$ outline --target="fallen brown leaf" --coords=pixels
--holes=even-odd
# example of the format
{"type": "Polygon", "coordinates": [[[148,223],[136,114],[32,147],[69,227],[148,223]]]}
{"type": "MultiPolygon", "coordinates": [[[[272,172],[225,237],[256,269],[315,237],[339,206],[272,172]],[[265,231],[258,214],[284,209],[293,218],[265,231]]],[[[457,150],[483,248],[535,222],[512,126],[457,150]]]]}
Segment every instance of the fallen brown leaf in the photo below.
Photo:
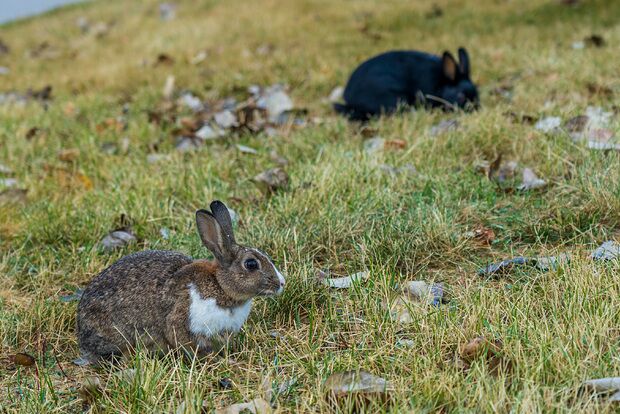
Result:
{"type": "Polygon", "coordinates": [[[27,367],[33,366],[36,362],[35,358],[28,354],[24,353],[16,353],[10,357],[11,362],[12,362],[16,365],[27,367]]]}
{"type": "Polygon", "coordinates": [[[252,180],[262,193],[266,195],[270,195],[280,190],[283,190],[287,188],[289,183],[289,177],[285,170],[281,168],[272,168],[261,173],[255,176],[252,180]]]}
{"type": "Polygon", "coordinates": [[[72,162],[76,160],[79,156],[80,154],[80,150],[76,148],[71,148],[67,149],[63,149],[58,152],[58,159],[64,162],[72,162]]]}

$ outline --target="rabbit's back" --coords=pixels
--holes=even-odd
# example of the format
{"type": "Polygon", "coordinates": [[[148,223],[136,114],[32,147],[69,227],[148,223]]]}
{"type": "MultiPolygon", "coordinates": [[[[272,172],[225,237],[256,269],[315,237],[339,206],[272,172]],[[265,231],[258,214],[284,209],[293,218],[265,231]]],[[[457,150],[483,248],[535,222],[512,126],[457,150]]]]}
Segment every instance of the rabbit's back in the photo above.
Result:
{"type": "Polygon", "coordinates": [[[344,99],[348,107],[353,108],[362,113],[377,114],[383,111],[392,112],[400,104],[415,104],[418,93],[429,94],[438,94],[439,80],[438,74],[441,67],[441,61],[439,57],[419,51],[392,51],[381,54],[369,59],[356,68],[347,83],[344,93],[344,99]]]}
{"type": "Polygon", "coordinates": [[[110,348],[110,354],[122,351],[123,345],[133,340],[127,336],[144,334],[146,343],[151,340],[158,342],[164,334],[163,320],[174,304],[175,298],[168,288],[175,273],[184,266],[192,263],[193,259],[181,253],[172,251],[157,251],[153,250],[135,253],[122,258],[101,272],[87,287],[78,306],[78,335],[81,349],[87,354],[89,349],[102,353],[100,348],[104,344],[99,342],[99,338],[107,338],[104,345],[110,348]]]}

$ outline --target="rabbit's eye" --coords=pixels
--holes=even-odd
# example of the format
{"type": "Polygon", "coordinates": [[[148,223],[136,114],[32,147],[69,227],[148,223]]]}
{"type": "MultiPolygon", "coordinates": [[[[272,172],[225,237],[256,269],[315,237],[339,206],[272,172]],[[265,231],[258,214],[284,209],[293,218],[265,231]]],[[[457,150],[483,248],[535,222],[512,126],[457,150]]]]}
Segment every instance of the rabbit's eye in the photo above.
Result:
{"type": "Polygon", "coordinates": [[[252,258],[248,259],[247,258],[244,262],[244,267],[249,271],[254,271],[259,269],[259,263],[256,259],[252,258]]]}

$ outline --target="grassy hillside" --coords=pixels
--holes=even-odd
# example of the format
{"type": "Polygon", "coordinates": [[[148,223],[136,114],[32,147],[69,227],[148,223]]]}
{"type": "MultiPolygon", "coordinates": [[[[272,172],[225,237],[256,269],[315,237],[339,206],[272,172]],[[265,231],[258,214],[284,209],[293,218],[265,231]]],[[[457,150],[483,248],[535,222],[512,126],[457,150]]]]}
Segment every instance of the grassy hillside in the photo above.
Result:
{"type": "Polygon", "coordinates": [[[393,389],[386,403],[374,398],[367,412],[612,412],[618,408],[579,389],[585,379],[620,375],[620,263],[591,261],[588,254],[604,240],[620,239],[620,152],[590,150],[584,142],[573,142],[566,132],[544,133],[527,121],[556,116],[565,121],[593,106],[612,113],[605,131],[620,134],[617,45],[620,41],[620,2],[582,0],[572,7],[555,0],[406,1],[328,0],[270,1],[176,1],[176,18],[163,22],[157,2],[109,0],[78,5],[0,27],[0,39],[11,49],[0,56],[0,65],[10,70],[0,77],[0,94],[52,87],[52,98],[0,104],[0,164],[13,171],[0,174],[18,183],[0,182],[0,337],[2,344],[0,412],[198,412],[260,397],[268,399],[264,383],[275,388],[271,401],[278,412],[325,412],[324,381],[334,371],[364,369],[391,382],[393,389]],[[198,239],[192,214],[217,197],[238,212],[237,239],[268,252],[289,280],[285,294],[275,299],[257,300],[245,327],[223,357],[191,362],[172,356],[159,358],[139,352],[122,364],[136,375],[72,366],[78,354],[75,333],[76,302],[66,297],[124,254],[149,248],[178,250],[199,258],[208,256],[198,239]],[[463,45],[470,50],[473,77],[480,85],[482,110],[469,115],[419,111],[372,122],[365,132],[332,114],[327,97],[361,60],[386,49],[413,48],[439,53],[463,45]],[[240,132],[184,153],[175,150],[176,139],[196,117],[188,107],[173,107],[161,94],[168,76],[175,76],[174,98],[187,91],[215,106],[224,98],[246,99],[248,86],[284,83],[297,107],[308,109],[304,126],[286,125],[273,134],[240,132]],[[396,321],[390,309],[406,280],[443,283],[448,302],[439,306],[412,303],[409,322],[396,321]],[[479,267],[517,255],[542,256],[569,253],[572,261],[549,271],[520,266],[498,277],[478,276],[479,267]],[[288,160],[289,187],[266,198],[250,179],[276,165],[272,150],[288,160]],[[348,290],[331,290],[316,280],[319,268],[341,276],[368,269],[370,277],[348,290]],[[100,239],[129,220],[138,241],[112,253],[101,251],[100,239]],[[499,185],[478,170],[501,155],[504,163],[517,162],[516,175],[499,185]],[[538,191],[512,191],[527,166],[549,184],[538,191]],[[462,347],[480,335],[493,344],[488,354],[467,360],[462,347]],[[87,378],[100,378],[101,394],[88,404],[80,390],[87,378]],[[364,140],[375,133],[393,144],[381,152],[365,151],[364,140]],[[433,124],[456,118],[458,129],[432,134],[433,124]],[[21,352],[35,357],[36,366],[16,366],[14,355],[21,352]],[[386,166],[398,168],[412,164],[417,172],[386,173],[386,166]],[[585,40],[593,34],[603,36],[602,48],[585,40]],[[257,154],[242,153],[235,144],[256,148],[257,154]],[[150,154],[163,154],[158,162],[147,161],[150,154]],[[221,379],[230,378],[232,386],[222,387],[221,379]]]}

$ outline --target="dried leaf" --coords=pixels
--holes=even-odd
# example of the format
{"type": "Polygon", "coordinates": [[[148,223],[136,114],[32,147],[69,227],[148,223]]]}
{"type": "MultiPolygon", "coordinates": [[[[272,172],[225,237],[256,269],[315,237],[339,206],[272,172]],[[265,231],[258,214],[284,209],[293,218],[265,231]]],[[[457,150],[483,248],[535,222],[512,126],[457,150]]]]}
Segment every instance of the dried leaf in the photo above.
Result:
{"type": "Polygon", "coordinates": [[[174,64],[174,58],[173,58],[169,55],[165,53],[161,53],[157,55],[156,60],[154,64],[154,66],[170,66],[174,64]]]}
{"type": "Polygon", "coordinates": [[[384,396],[393,391],[393,386],[386,380],[380,377],[374,375],[364,370],[352,371],[338,372],[331,374],[325,382],[324,385],[329,398],[336,399],[344,397],[357,395],[368,396],[384,396]]]}
{"type": "Polygon", "coordinates": [[[14,178],[0,178],[0,187],[9,188],[9,189],[15,187],[19,184],[18,180],[14,178]]]}
{"type": "Polygon", "coordinates": [[[408,143],[404,140],[400,139],[392,139],[390,140],[386,140],[384,144],[385,149],[386,148],[393,149],[402,149],[406,148],[407,144],[408,143]]]}
{"type": "Polygon", "coordinates": [[[418,173],[417,169],[411,164],[406,164],[401,167],[396,167],[386,164],[381,164],[377,167],[384,172],[390,175],[396,176],[403,175],[414,175],[418,173]]]}
{"type": "Polygon", "coordinates": [[[221,378],[218,382],[218,385],[220,389],[224,389],[227,390],[232,389],[234,385],[232,380],[230,378],[224,377],[225,378],[221,378]]]}
{"type": "Polygon", "coordinates": [[[480,243],[484,245],[490,245],[495,239],[495,235],[494,230],[483,226],[480,226],[472,231],[465,234],[466,237],[473,239],[480,243]]]}
{"type": "Polygon", "coordinates": [[[1,164],[0,165],[0,174],[7,175],[11,175],[13,174],[13,170],[5,165],[1,164]]]}
{"type": "Polygon", "coordinates": [[[270,122],[277,122],[280,115],[287,111],[293,110],[294,106],[290,97],[285,93],[283,85],[277,85],[277,84],[269,87],[264,90],[258,99],[256,103],[258,107],[266,110],[270,122]]]}
{"type": "Polygon", "coordinates": [[[443,285],[440,283],[436,284],[436,283],[429,284],[423,281],[408,281],[405,285],[405,291],[411,298],[434,306],[438,306],[442,303],[444,294],[443,285]]]}
{"type": "Polygon", "coordinates": [[[556,117],[550,116],[551,117],[546,117],[538,121],[535,125],[535,129],[539,130],[546,133],[552,132],[556,130],[560,126],[562,121],[560,117],[556,117]]]}
{"type": "Polygon", "coordinates": [[[72,162],[76,160],[79,156],[80,154],[80,150],[76,148],[71,148],[67,149],[63,149],[58,152],[58,159],[64,162],[72,162]]]}
{"type": "Polygon", "coordinates": [[[609,99],[613,97],[614,94],[612,89],[610,87],[591,82],[589,82],[586,86],[589,94],[591,95],[589,96],[599,96],[604,97],[609,99]]]}
{"type": "Polygon", "coordinates": [[[219,112],[214,115],[214,120],[217,125],[222,128],[226,129],[234,127],[238,125],[237,117],[232,111],[228,110],[223,111],[219,112]]]}
{"type": "Polygon", "coordinates": [[[609,402],[620,402],[620,377],[608,377],[610,378],[605,378],[590,380],[585,381],[583,384],[584,388],[593,392],[607,395],[606,400],[609,402]]]}
{"type": "Polygon", "coordinates": [[[28,190],[19,188],[8,188],[0,192],[0,204],[5,204],[22,203],[27,201],[27,194],[28,190]]]}
{"type": "Polygon", "coordinates": [[[36,361],[35,358],[28,354],[24,353],[17,353],[15,354],[10,356],[10,361],[16,365],[17,365],[25,367],[29,367],[35,365],[36,361]]]}
{"type": "Polygon", "coordinates": [[[202,140],[210,140],[217,139],[223,136],[224,135],[223,131],[219,130],[217,131],[207,124],[205,124],[198,130],[194,133],[194,136],[202,140]]]}
{"type": "Polygon", "coordinates": [[[258,153],[259,152],[255,149],[251,147],[239,144],[236,144],[236,148],[241,152],[247,154],[257,155],[258,153]]]}
{"type": "MultiPolygon", "coordinates": [[[[204,105],[201,99],[189,92],[185,92],[179,97],[177,101],[179,105],[184,106],[190,109],[194,112],[199,112],[205,109],[204,105]]],[[[172,91],[167,99],[171,99],[173,93],[172,91]]],[[[165,99],[166,97],[165,93],[164,95],[165,99]]],[[[174,89],[174,86],[171,88],[174,89]]]]}
{"type": "Polygon", "coordinates": [[[162,3],[159,5],[159,9],[160,19],[163,21],[168,21],[173,20],[176,16],[176,5],[172,3],[162,3]]]}
{"type": "Polygon", "coordinates": [[[162,92],[163,98],[168,100],[172,98],[174,93],[175,85],[175,77],[172,75],[168,75],[165,82],[162,92]]]}
{"type": "Polygon", "coordinates": [[[199,139],[192,136],[193,137],[178,137],[175,147],[176,150],[182,153],[194,151],[198,149],[203,146],[203,142],[199,139]]]}
{"type": "Polygon", "coordinates": [[[529,264],[531,259],[526,257],[519,256],[511,259],[504,260],[498,263],[491,264],[480,270],[478,272],[479,275],[489,275],[502,274],[506,273],[512,269],[515,265],[518,266],[525,265],[529,264]]]}
{"type": "Polygon", "coordinates": [[[612,260],[617,259],[620,255],[620,244],[613,240],[610,240],[605,242],[599,247],[591,254],[591,258],[595,260],[612,260]]]}
{"type": "Polygon", "coordinates": [[[261,398],[257,398],[247,403],[242,403],[234,404],[230,406],[223,408],[215,410],[215,414],[239,414],[243,413],[262,414],[267,414],[272,413],[272,409],[268,402],[261,398]]]}
{"type": "Polygon", "coordinates": [[[281,168],[272,168],[261,173],[255,176],[252,180],[262,193],[270,195],[280,190],[286,189],[288,187],[289,177],[287,173],[281,168]]]}
{"type": "Polygon", "coordinates": [[[607,128],[611,121],[613,114],[612,112],[605,111],[603,108],[590,106],[586,108],[586,115],[589,119],[588,123],[588,127],[593,128],[607,128]]]}
{"type": "Polygon", "coordinates": [[[121,228],[111,232],[103,238],[99,244],[104,251],[109,253],[117,249],[122,248],[128,245],[136,242],[137,240],[130,228],[121,228]]]}
{"type": "Polygon", "coordinates": [[[369,271],[363,271],[348,276],[336,278],[323,278],[322,281],[323,284],[329,287],[339,289],[346,289],[351,287],[357,282],[361,282],[367,279],[370,275],[369,271]]]}
{"type": "Polygon", "coordinates": [[[270,159],[277,164],[281,166],[285,166],[289,164],[289,161],[285,158],[281,156],[274,150],[273,149],[270,153],[270,159]]]}
{"type": "Polygon", "coordinates": [[[375,138],[368,139],[364,141],[364,148],[365,152],[370,154],[375,153],[381,151],[385,148],[385,140],[379,137],[375,137],[375,138]]]}
{"type": "Polygon", "coordinates": [[[342,100],[344,91],[344,87],[340,86],[333,88],[328,98],[329,102],[334,103],[338,102],[342,100]]]}
{"type": "Polygon", "coordinates": [[[84,292],[84,289],[78,288],[73,294],[67,295],[60,295],[59,298],[60,301],[66,303],[75,302],[79,302],[84,292]]]}
{"type": "Polygon", "coordinates": [[[606,42],[604,38],[600,35],[596,34],[591,34],[593,35],[588,36],[583,40],[586,45],[600,48],[606,45],[606,42]]]}
{"type": "Polygon", "coordinates": [[[153,164],[164,160],[168,160],[170,159],[170,155],[166,154],[153,153],[148,155],[147,156],[147,161],[149,164],[153,164]]]}
{"type": "Polygon", "coordinates": [[[431,127],[429,132],[431,137],[436,137],[445,133],[457,130],[459,126],[459,122],[455,119],[450,119],[446,120],[442,120],[437,124],[431,127]]]}
{"type": "Polygon", "coordinates": [[[570,255],[566,253],[562,253],[557,256],[526,257],[520,256],[502,261],[498,263],[491,264],[478,271],[478,275],[494,275],[505,274],[517,266],[533,266],[543,271],[556,270],[557,268],[570,262],[570,255]]]}
{"type": "Polygon", "coordinates": [[[85,403],[90,404],[96,400],[102,395],[103,391],[103,385],[99,377],[93,376],[89,376],[84,379],[80,388],[78,392],[81,398],[85,403]]]}
{"type": "Polygon", "coordinates": [[[609,378],[604,378],[584,381],[584,386],[585,386],[597,392],[601,392],[620,391],[620,377],[607,377],[609,378]]]}
{"type": "Polygon", "coordinates": [[[537,268],[543,271],[556,270],[561,266],[569,263],[571,259],[570,255],[566,253],[562,253],[557,256],[539,257],[533,259],[537,268]]]}
{"type": "Polygon", "coordinates": [[[545,180],[538,178],[534,172],[529,168],[525,168],[523,171],[523,183],[516,188],[520,191],[525,191],[539,189],[543,188],[548,184],[545,180]]]}
{"type": "Polygon", "coordinates": [[[588,115],[579,115],[570,119],[564,123],[564,128],[567,132],[572,133],[580,133],[584,131],[588,123],[589,119],[588,115]]]}

